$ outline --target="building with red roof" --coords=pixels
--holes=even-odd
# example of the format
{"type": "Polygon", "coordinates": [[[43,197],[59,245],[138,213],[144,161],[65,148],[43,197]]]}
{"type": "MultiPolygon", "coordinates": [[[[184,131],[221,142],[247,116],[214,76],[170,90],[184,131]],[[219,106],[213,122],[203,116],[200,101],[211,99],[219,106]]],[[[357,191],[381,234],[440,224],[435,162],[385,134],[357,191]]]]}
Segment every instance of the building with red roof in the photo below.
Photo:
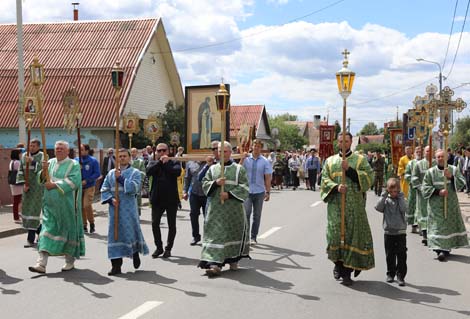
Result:
{"type": "MultiPolygon", "coordinates": [[[[44,113],[47,147],[52,148],[55,141],[60,139],[69,141],[71,145],[76,144],[76,137],[64,130],[63,99],[64,92],[74,86],[78,92],[82,116],[81,123],[82,143],[88,143],[93,148],[113,147],[114,143],[115,114],[114,91],[111,82],[111,70],[117,59],[125,72],[124,82],[121,94],[121,115],[131,111],[143,118],[154,112],[164,112],[166,104],[170,101],[177,105],[184,105],[184,97],[180,79],[161,19],[137,19],[113,21],[79,21],[55,23],[24,24],[24,58],[26,87],[30,86],[28,66],[36,55],[44,66],[46,80],[42,88],[44,99],[44,113]]],[[[6,147],[13,147],[18,141],[18,78],[16,24],[0,25],[0,144],[6,147]]],[[[40,137],[38,120],[33,123],[32,137],[40,137]]]]}

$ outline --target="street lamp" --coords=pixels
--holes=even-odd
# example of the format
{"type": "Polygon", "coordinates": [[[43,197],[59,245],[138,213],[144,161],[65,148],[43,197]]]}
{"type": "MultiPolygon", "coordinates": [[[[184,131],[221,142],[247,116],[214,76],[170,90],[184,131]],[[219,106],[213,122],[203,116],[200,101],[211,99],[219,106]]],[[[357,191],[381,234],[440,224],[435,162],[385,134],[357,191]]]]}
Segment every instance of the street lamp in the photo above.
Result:
{"type": "MultiPolygon", "coordinates": [[[[115,91],[115,114],[116,118],[115,139],[115,157],[116,155],[115,166],[116,170],[120,169],[119,153],[120,141],[119,127],[120,125],[120,95],[124,77],[124,72],[121,66],[119,61],[117,61],[111,71],[112,83],[113,87],[115,91]]],[[[119,222],[118,218],[119,210],[119,185],[117,176],[116,175],[115,186],[115,194],[116,204],[114,207],[114,240],[118,241],[118,226],[119,222]]]]}
{"type": "MultiPolygon", "coordinates": [[[[348,69],[348,55],[351,53],[346,49],[341,53],[344,55],[343,66],[341,70],[336,73],[336,77],[339,93],[343,99],[343,115],[342,138],[342,161],[346,160],[345,137],[346,139],[346,100],[351,93],[355,77],[355,73],[348,69]]],[[[341,244],[343,247],[345,240],[345,208],[346,194],[342,192],[341,201],[341,244]]],[[[342,178],[341,182],[344,186],[346,183],[346,179],[345,172],[346,171],[342,170],[342,178]]]]}
{"type": "MultiPolygon", "coordinates": [[[[226,88],[224,83],[221,83],[219,89],[216,93],[215,97],[217,109],[221,114],[221,149],[220,156],[221,174],[221,178],[224,178],[224,154],[226,135],[226,113],[230,107],[230,95],[226,88]]],[[[221,193],[224,192],[224,184],[221,187],[221,193]]],[[[222,205],[224,202],[221,198],[222,205]]]]}
{"type": "Polygon", "coordinates": [[[442,69],[440,63],[433,61],[428,60],[421,58],[420,58],[415,59],[419,62],[425,62],[437,65],[439,68],[439,94],[441,93],[442,89],[442,69]]]}

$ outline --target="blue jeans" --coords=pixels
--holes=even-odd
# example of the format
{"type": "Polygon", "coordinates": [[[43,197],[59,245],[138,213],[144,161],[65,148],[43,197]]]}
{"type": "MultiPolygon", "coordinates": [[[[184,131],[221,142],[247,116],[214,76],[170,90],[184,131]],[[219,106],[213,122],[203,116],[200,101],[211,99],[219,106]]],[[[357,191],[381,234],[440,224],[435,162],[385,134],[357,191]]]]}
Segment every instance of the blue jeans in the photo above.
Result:
{"type": "Polygon", "coordinates": [[[245,200],[244,205],[248,224],[250,224],[250,219],[253,211],[253,222],[251,228],[251,239],[256,240],[258,233],[260,225],[261,216],[264,199],[265,193],[252,194],[250,193],[248,198],[245,200]]]}

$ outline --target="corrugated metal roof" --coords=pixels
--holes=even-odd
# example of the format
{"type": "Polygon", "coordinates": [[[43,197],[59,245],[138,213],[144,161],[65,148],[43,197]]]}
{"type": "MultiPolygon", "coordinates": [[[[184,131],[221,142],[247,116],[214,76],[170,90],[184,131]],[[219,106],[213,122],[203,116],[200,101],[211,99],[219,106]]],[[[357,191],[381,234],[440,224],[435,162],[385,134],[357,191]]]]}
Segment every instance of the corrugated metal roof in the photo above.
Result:
{"type": "Polygon", "coordinates": [[[230,138],[236,138],[242,124],[247,124],[253,126],[258,129],[260,121],[262,120],[264,105],[241,105],[237,106],[235,105],[231,105],[230,110],[230,138]]]}
{"type": "MultiPolygon", "coordinates": [[[[29,84],[29,72],[28,67],[36,54],[40,63],[44,64],[46,80],[43,86],[45,126],[49,128],[63,127],[62,94],[74,85],[79,93],[82,116],[82,127],[96,128],[113,127],[115,122],[114,113],[114,91],[112,86],[110,73],[115,61],[119,60],[126,74],[120,101],[125,101],[133,79],[132,75],[138,66],[140,56],[156,28],[159,19],[142,19],[138,20],[106,21],[82,21],[62,23],[24,24],[24,48],[25,80],[26,88],[29,84]]],[[[18,99],[16,25],[0,25],[0,128],[14,128],[18,126],[18,117],[17,113],[18,99]]],[[[32,126],[38,127],[37,121],[32,126]]]]}

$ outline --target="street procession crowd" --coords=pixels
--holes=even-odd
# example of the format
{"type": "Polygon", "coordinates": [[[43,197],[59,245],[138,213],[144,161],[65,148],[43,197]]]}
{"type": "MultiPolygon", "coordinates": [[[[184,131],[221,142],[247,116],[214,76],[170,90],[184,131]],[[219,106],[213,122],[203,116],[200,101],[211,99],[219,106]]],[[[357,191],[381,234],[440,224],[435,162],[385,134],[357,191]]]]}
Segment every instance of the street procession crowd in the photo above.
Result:
{"type": "Polygon", "coordinates": [[[444,261],[455,248],[468,246],[468,238],[460,210],[457,193],[465,188],[469,192],[470,168],[470,148],[465,151],[465,157],[455,158],[446,166],[445,159],[451,160],[441,148],[435,151],[432,162],[429,147],[405,148],[406,153],[399,161],[397,177],[387,176],[387,166],[384,158],[378,151],[373,157],[351,151],[352,134],[338,135],[338,145],[346,150],[344,157],[341,151],[323,160],[319,159],[317,150],[262,154],[263,142],[255,139],[249,152],[241,154],[234,159],[232,145],[227,142],[211,141],[211,153],[203,160],[184,160],[182,147],[171,157],[169,145],[162,143],[142,150],[121,148],[116,155],[113,149],[109,149],[101,167],[88,144],[80,144],[81,157],[71,158],[69,143],[57,140],[54,147],[55,157],[46,162],[39,139],[32,139],[29,146],[29,156],[18,149],[13,150],[9,178],[14,198],[14,218],[20,220],[27,231],[25,248],[36,247],[38,252],[37,263],[29,267],[30,272],[45,273],[49,256],[66,256],[62,271],[74,270],[76,260],[85,254],[85,233],[96,232],[92,205],[96,189],[101,193],[101,203],[109,205],[108,224],[108,256],[111,266],[108,276],[120,275],[124,257],[132,259],[134,268],[138,269],[141,264],[140,255],[150,254],[142,232],[139,219],[143,196],[148,197],[151,208],[152,231],[155,248],[151,258],[170,258],[176,235],[176,216],[182,200],[189,200],[192,237],[190,245],[194,246],[201,242],[202,248],[199,266],[210,277],[221,275],[224,266],[235,272],[241,258],[249,258],[250,245],[256,245],[264,201],[269,201],[271,189],[298,188],[301,180],[305,180],[306,189],[313,191],[319,186],[321,199],[327,204],[327,256],[334,264],[333,277],[345,285],[352,285],[351,275],[358,276],[360,272],[375,268],[373,240],[366,212],[366,201],[375,200],[375,209],[382,214],[387,268],[385,281],[405,285],[407,251],[406,240],[407,226],[411,226],[411,231],[421,233],[423,245],[436,252],[438,261],[444,261]],[[168,226],[166,245],[162,237],[160,223],[165,212],[168,226]],[[378,198],[371,198],[367,192],[372,188],[378,198]],[[201,213],[204,220],[201,232],[199,223],[201,213]]]}

